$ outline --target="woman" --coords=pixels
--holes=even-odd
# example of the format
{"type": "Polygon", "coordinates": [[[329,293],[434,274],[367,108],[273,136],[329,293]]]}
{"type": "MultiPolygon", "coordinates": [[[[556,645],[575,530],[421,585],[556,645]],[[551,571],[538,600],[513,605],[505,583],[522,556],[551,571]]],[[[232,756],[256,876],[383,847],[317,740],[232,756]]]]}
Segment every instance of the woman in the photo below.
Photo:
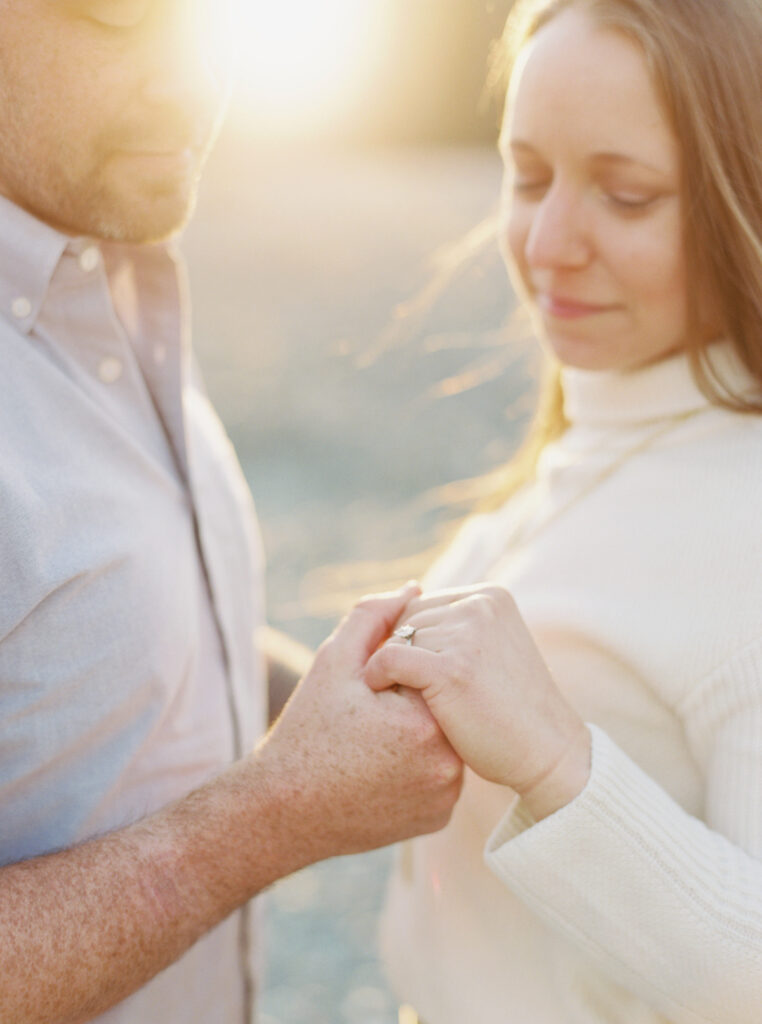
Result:
{"type": "Polygon", "coordinates": [[[428,1024],[633,1024],[760,1021],[762,991],[762,4],[757,0],[548,0],[522,4],[508,26],[513,59],[502,145],[506,163],[504,243],[512,274],[532,312],[551,370],[521,487],[497,511],[473,518],[429,578],[429,587],[454,588],[412,602],[402,631],[370,661],[367,682],[377,690],[396,683],[419,688],[456,750],[472,768],[450,826],[402,848],[386,914],[384,950],[400,994],[428,1024]]]}

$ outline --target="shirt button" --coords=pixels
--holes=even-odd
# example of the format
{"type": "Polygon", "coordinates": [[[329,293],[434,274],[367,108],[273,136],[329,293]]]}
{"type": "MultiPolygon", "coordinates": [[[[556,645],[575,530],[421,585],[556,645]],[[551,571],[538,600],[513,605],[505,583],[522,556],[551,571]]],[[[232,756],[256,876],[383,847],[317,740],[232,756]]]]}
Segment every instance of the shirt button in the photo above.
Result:
{"type": "Polygon", "coordinates": [[[98,267],[100,259],[99,249],[95,246],[89,246],[79,255],[79,267],[86,273],[90,273],[98,267]]]}
{"type": "Polygon", "coordinates": [[[162,366],[166,362],[167,354],[167,350],[166,346],[162,344],[159,344],[154,347],[153,353],[154,361],[158,366],[162,366]]]}
{"type": "Polygon", "coordinates": [[[107,357],[99,364],[98,371],[99,379],[104,383],[108,384],[115,383],[122,376],[123,370],[123,366],[122,361],[114,357],[107,357]]]}
{"type": "Polygon", "coordinates": [[[32,310],[32,305],[29,299],[23,296],[20,296],[13,300],[11,308],[13,315],[18,319],[26,319],[30,314],[32,310]]]}

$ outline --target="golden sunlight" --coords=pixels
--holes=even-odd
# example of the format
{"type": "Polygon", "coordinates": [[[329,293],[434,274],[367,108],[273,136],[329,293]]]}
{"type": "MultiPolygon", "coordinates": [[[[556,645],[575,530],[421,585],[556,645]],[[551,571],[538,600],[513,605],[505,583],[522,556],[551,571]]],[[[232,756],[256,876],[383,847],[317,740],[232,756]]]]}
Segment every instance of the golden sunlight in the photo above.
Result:
{"type": "Polygon", "coordinates": [[[383,54],[390,9],[388,0],[239,0],[234,20],[239,62],[235,92],[238,104],[246,105],[260,130],[280,135],[291,135],[315,131],[349,112],[383,54]]]}

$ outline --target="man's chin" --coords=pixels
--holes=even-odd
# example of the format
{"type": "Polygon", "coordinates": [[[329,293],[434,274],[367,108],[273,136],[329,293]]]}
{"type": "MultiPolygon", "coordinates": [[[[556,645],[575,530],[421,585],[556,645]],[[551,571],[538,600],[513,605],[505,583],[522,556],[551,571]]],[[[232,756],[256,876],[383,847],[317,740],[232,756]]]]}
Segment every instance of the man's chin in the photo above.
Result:
{"type": "Polygon", "coordinates": [[[154,197],[148,201],[132,203],[113,204],[98,211],[93,210],[91,228],[85,233],[103,240],[131,244],[150,244],[164,241],[178,234],[187,224],[195,208],[196,202],[196,192],[194,188],[189,194],[180,195],[176,193],[162,197],[154,197]]]}
{"type": "Polygon", "coordinates": [[[123,182],[82,183],[77,189],[69,188],[37,201],[35,196],[21,198],[21,204],[40,219],[69,236],[86,236],[103,240],[131,244],[147,244],[163,241],[177,234],[185,227],[195,208],[198,179],[180,182],[173,180],[155,180],[125,187],[123,182]]]}

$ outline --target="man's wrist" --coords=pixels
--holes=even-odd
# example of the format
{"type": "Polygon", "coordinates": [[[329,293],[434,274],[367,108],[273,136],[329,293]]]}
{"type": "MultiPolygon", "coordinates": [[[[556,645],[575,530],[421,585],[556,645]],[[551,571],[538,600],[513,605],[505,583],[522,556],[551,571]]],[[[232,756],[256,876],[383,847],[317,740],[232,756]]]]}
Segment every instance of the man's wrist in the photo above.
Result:
{"type": "Polygon", "coordinates": [[[201,911],[201,918],[221,919],[280,878],[304,866],[309,860],[306,841],[301,840],[299,801],[287,791],[287,782],[255,752],[229,768],[209,783],[141,825],[154,833],[165,834],[170,848],[168,854],[173,880],[183,898],[201,911]]]}

